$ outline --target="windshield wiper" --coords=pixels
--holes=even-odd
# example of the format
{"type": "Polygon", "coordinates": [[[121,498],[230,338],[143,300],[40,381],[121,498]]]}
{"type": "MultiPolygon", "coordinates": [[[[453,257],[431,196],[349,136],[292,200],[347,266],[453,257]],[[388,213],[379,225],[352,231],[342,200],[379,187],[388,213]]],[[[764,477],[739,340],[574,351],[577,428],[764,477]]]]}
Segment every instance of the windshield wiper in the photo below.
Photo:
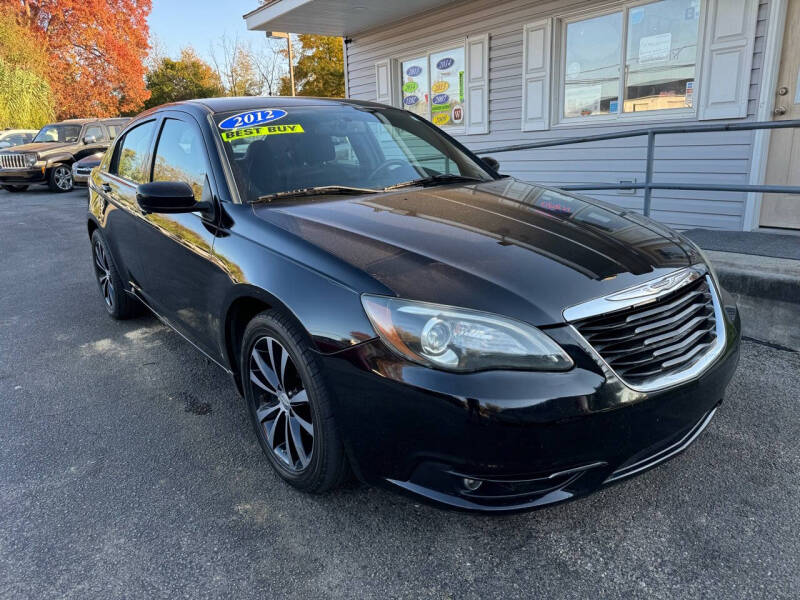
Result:
{"type": "Polygon", "coordinates": [[[364,194],[379,193],[385,190],[337,185],[332,185],[328,186],[320,186],[304,188],[279,192],[260,196],[254,202],[270,202],[277,199],[318,195],[339,194],[364,194]]]}
{"type": "Polygon", "coordinates": [[[403,182],[384,188],[385,191],[406,187],[419,186],[424,186],[440,184],[463,182],[483,182],[487,180],[476,177],[453,174],[438,174],[418,179],[404,182],[403,182]]]}

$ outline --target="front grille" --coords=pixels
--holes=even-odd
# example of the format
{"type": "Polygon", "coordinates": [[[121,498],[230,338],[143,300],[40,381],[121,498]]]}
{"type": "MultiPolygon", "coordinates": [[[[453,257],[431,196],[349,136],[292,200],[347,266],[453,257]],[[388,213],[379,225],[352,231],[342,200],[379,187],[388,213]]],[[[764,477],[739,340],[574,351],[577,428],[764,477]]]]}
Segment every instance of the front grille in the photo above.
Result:
{"type": "Polygon", "coordinates": [[[634,385],[644,384],[652,380],[684,371],[703,357],[714,347],[716,339],[716,322],[712,293],[706,276],[663,296],[653,303],[604,314],[572,323],[580,333],[624,382],[634,385]]]}
{"type": "Polygon", "coordinates": [[[0,154],[0,168],[25,168],[26,164],[25,155],[21,154],[11,153],[4,154],[0,154]]]}

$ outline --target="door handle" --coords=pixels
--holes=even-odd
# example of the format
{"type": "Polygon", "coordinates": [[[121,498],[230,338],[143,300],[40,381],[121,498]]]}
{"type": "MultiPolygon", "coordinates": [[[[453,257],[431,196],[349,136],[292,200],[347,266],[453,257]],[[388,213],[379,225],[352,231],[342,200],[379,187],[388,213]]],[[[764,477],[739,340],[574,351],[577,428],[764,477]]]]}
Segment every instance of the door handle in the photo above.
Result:
{"type": "Polygon", "coordinates": [[[111,192],[112,188],[109,183],[103,183],[101,186],[101,188],[104,192],[109,193],[111,192]]]}
{"type": "Polygon", "coordinates": [[[782,116],[786,114],[787,110],[785,106],[780,106],[774,109],[774,115],[778,116],[782,116]]]}

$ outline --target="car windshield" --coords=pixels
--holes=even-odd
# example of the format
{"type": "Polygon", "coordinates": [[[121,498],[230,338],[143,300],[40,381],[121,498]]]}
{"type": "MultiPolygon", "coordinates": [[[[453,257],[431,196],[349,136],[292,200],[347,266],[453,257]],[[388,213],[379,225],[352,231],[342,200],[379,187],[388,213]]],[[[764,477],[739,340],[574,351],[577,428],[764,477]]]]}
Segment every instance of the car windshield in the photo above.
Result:
{"type": "Polygon", "coordinates": [[[70,143],[77,142],[80,135],[81,125],[72,125],[56,124],[54,125],[46,125],[36,135],[34,142],[63,142],[70,143]]]}
{"type": "Polygon", "coordinates": [[[306,106],[231,112],[215,115],[218,129],[243,200],[253,202],[285,192],[315,188],[352,188],[354,194],[425,180],[426,184],[432,185],[474,180],[485,181],[493,179],[485,168],[457,147],[434,128],[409,112],[396,109],[331,104],[326,106],[306,106]]]}

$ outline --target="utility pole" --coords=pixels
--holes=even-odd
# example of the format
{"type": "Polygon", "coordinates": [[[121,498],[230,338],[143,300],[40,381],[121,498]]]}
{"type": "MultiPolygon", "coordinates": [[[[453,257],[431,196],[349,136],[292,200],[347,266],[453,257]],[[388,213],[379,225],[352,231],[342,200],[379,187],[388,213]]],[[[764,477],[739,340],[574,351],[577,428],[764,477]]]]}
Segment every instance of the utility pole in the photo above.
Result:
{"type": "Polygon", "coordinates": [[[282,32],[277,32],[267,31],[266,34],[267,38],[272,39],[286,39],[288,48],[289,74],[290,79],[291,95],[296,96],[293,61],[293,50],[290,33],[282,32]]]}

